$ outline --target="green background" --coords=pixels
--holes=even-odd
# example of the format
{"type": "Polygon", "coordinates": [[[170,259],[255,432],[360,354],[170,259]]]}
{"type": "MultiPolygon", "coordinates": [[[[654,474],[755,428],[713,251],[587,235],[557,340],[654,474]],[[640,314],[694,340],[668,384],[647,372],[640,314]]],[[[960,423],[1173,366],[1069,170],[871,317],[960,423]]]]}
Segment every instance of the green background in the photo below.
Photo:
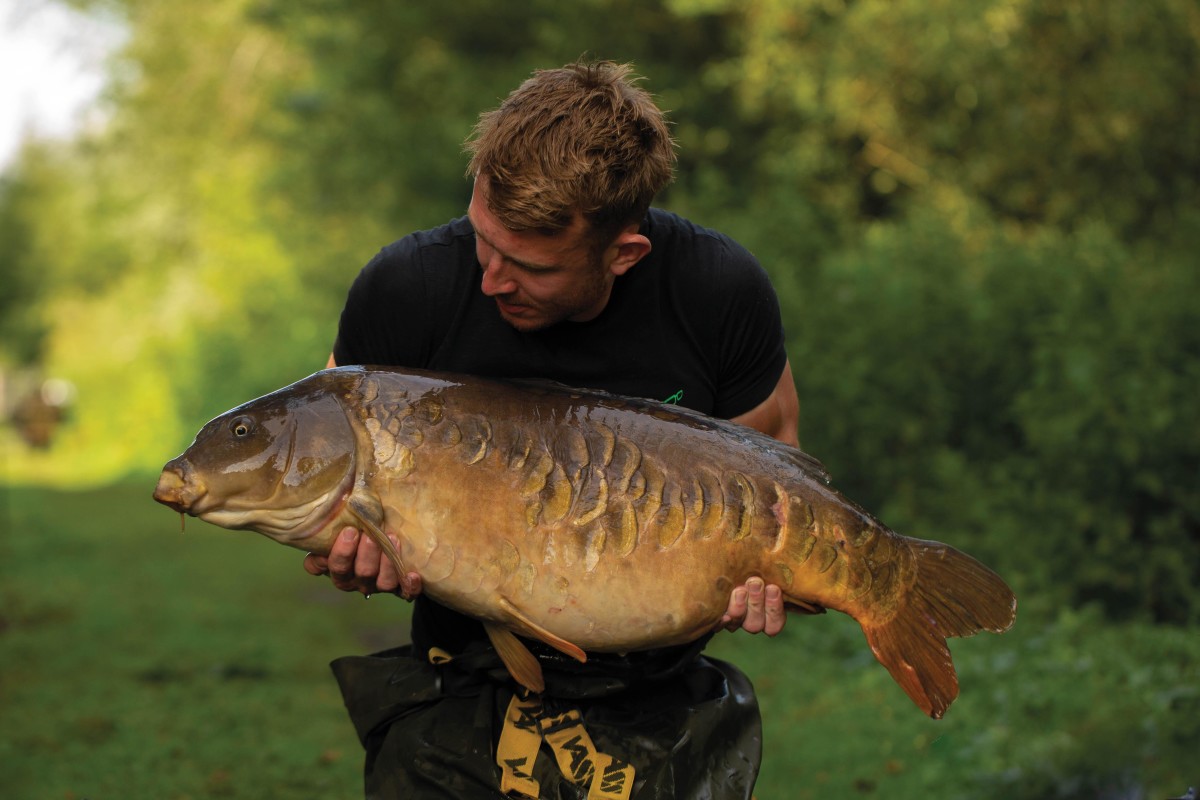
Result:
{"type": "Polygon", "coordinates": [[[193,521],[187,532],[149,497],[157,471],[209,417],[324,366],[345,292],[358,269],[385,243],[463,212],[469,192],[461,146],[475,120],[531,72],[589,55],[633,62],[671,117],[680,148],[679,175],[659,203],[735,236],[763,261],[780,293],[801,407],[801,443],[829,467],[837,486],[902,533],[951,542],[999,570],[1021,598],[1013,632],[953,643],[964,692],[943,722],[924,720],[873,661],[855,625],[842,617],[794,618],[778,640],[722,635],[712,649],[750,671],[763,697],[768,751],[758,797],[1169,798],[1197,783],[1200,746],[1200,318],[1200,12],[1191,0],[707,0],[464,2],[357,0],[78,0],[71,5],[121,21],[130,37],[109,62],[99,124],[65,141],[31,140],[0,179],[0,347],[5,423],[0,429],[4,526],[0,534],[0,758],[13,798],[356,797],[361,756],[325,665],[334,656],[382,648],[404,637],[407,606],[388,597],[367,604],[303,573],[296,553],[193,521]],[[34,448],[18,405],[48,379],[69,390],[50,443],[34,448]]]}

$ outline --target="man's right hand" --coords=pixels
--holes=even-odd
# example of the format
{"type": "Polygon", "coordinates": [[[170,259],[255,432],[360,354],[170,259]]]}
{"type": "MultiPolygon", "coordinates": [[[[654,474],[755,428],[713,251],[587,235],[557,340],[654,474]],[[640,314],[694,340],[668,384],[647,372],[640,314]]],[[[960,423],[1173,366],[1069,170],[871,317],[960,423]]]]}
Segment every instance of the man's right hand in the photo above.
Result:
{"type": "MultiPolygon", "coordinates": [[[[363,535],[354,527],[346,527],[340,532],[327,557],[309,553],[304,560],[304,569],[314,576],[329,575],[334,585],[344,591],[356,591],[368,596],[375,593],[393,593],[411,601],[422,592],[421,578],[418,573],[412,571],[400,576],[391,561],[371,538],[363,535]]],[[[389,537],[396,548],[400,545],[394,537],[389,537]]]]}

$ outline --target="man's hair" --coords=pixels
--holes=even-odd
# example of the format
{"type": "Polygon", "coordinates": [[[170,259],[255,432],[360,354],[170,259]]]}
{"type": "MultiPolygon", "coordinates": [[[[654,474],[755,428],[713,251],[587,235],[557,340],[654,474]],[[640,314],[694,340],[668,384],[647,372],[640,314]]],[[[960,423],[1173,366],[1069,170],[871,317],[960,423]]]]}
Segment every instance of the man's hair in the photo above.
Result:
{"type": "Polygon", "coordinates": [[[624,225],[642,220],[656,194],[671,181],[675,159],[674,144],[663,114],[646,91],[639,88],[631,66],[602,61],[569,64],[560,69],[538,71],[510,94],[496,110],[482,114],[465,148],[472,156],[467,175],[488,179],[487,207],[505,227],[515,231],[534,230],[552,234],[568,227],[578,211],[590,223],[595,244],[605,246],[624,225]]]}

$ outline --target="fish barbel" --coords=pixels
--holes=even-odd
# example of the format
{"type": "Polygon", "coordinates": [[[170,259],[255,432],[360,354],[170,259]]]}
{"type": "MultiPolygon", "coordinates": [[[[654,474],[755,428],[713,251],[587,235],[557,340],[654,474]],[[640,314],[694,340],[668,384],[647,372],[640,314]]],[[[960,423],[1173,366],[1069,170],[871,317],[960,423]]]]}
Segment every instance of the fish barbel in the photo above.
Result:
{"type": "Polygon", "coordinates": [[[377,542],[401,573],[416,572],[431,598],[480,620],[514,680],[535,692],[544,688],[539,663],[516,635],[539,640],[584,662],[587,652],[626,652],[689,642],[719,627],[733,588],[756,576],[779,586],[789,607],[816,613],[830,607],[859,622],[875,655],[920,709],[938,719],[959,693],[947,638],[1008,630],[1015,618],[1015,597],[994,572],[946,544],[900,536],[832,488],[821,464],[803,452],[743,426],[664,404],[539,383],[508,382],[416,370],[343,366],[326,370],[225,413],[204,426],[189,449],[165,466],[154,494],[156,501],[221,527],[252,530],[299,549],[326,555],[341,528],[354,525],[377,542]]]}

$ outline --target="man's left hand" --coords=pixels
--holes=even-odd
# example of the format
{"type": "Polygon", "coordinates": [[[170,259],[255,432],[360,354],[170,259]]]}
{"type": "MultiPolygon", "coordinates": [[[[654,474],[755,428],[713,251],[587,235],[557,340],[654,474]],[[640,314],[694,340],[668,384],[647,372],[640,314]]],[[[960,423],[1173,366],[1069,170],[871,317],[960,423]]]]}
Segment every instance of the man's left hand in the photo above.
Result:
{"type": "Polygon", "coordinates": [[[734,631],[740,628],[751,633],[765,633],[769,636],[775,636],[783,629],[786,616],[781,590],[775,585],[766,585],[760,577],[749,578],[745,585],[737,587],[732,592],[728,608],[722,620],[722,624],[727,630],[734,631]]]}

